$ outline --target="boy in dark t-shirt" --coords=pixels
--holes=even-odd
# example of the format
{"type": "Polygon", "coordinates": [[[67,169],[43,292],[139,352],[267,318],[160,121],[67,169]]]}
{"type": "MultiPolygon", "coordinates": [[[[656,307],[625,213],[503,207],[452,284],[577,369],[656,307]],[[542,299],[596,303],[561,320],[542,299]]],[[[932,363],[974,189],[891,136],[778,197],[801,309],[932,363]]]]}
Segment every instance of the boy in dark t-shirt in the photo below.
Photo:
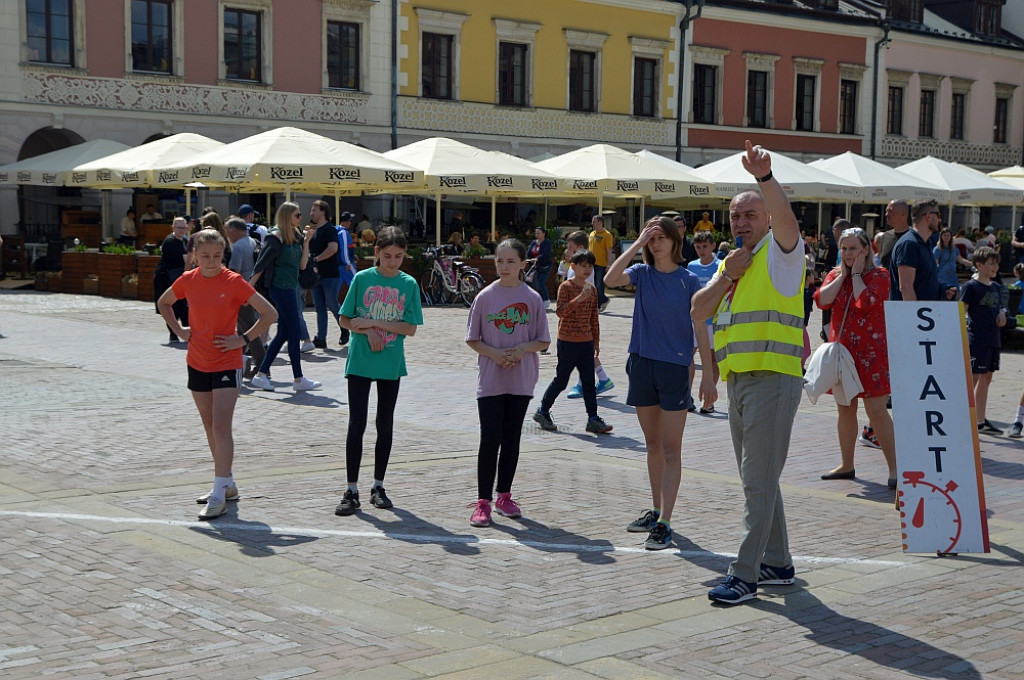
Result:
{"type": "Polygon", "coordinates": [[[960,297],[967,311],[968,335],[979,433],[1000,434],[1003,433],[986,419],[986,409],[988,390],[994,373],[999,367],[1001,339],[999,329],[1006,324],[1006,311],[1004,307],[1004,288],[996,279],[998,275],[999,256],[992,248],[983,247],[975,249],[971,259],[978,273],[962,286],[960,297]]]}

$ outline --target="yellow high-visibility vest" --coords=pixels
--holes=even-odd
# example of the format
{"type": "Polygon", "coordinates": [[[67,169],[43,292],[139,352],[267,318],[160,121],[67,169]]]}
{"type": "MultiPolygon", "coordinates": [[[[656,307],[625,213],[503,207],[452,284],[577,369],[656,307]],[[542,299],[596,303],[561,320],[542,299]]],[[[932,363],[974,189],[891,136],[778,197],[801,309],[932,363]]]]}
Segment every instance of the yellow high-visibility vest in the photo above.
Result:
{"type": "Polygon", "coordinates": [[[802,373],[801,361],[804,348],[803,336],[804,322],[803,277],[797,293],[789,297],[784,296],[772,285],[768,268],[768,243],[754,253],[751,265],[734,287],[731,296],[727,294],[721,303],[714,322],[715,352],[723,381],[733,372],[770,371],[801,377],[802,373]]]}

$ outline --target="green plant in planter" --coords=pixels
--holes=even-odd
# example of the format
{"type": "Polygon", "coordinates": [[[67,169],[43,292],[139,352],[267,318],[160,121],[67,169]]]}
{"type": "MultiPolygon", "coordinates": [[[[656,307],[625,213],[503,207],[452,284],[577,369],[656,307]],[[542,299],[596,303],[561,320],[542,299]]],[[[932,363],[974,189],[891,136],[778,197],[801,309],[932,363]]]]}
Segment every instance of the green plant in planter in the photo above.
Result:
{"type": "Polygon", "coordinates": [[[86,244],[80,243],[73,246],[71,250],[74,252],[81,253],[87,252],[88,248],[86,244]]]}
{"type": "Polygon", "coordinates": [[[407,256],[412,259],[414,273],[417,280],[422,274],[426,268],[423,258],[423,251],[422,247],[411,247],[407,249],[407,256]]]}
{"type": "Polygon", "coordinates": [[[102,252],[109,254],[124,255],[134,255],[135,251],[134,247],[123,244],[110,244],[102,249],[102,252]]]}

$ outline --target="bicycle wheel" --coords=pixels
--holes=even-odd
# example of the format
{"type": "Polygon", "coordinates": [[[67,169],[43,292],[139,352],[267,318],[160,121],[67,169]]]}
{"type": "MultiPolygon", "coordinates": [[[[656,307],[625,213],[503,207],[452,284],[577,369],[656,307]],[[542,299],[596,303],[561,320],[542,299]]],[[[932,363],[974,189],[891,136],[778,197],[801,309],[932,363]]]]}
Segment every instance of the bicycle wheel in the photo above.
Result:
{"type": "Polygon", "coordinates": [[[477,295],[483,288],[484,284],[481,276],[471,272],[462,274],[460,281],[460,296],[464,305],[469,308],[477,295]]]}
{"type": "Polygon", "coordinates": [[[428,270],[421,273],[419,284],[423,303],[428,306],[436,304],[433,293],[433,274],[432,270],[428,270]]]}

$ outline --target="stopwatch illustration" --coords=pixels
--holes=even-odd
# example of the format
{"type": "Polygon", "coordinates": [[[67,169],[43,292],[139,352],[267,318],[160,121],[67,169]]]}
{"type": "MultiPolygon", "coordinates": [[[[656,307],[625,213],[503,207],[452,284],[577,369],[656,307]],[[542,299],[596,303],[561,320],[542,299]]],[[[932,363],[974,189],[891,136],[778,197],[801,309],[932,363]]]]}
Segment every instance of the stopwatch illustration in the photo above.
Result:
{"type": "Polygon", "coordinates": [[[929,529],[937,539],[947,532],[949,546],[937,553],[953,553],[962,533],[962,517],[956,502],[952,495],[960,486],[954,481],[950,480],[943,486],[939,486],[925,479],[926,473],[919,471],[907,471],[903,473],[904,480],[899,489],[899,506],[904,543],[904,550],[906,550],[907,530],[910,526],[914,529],[929,529]]]}

